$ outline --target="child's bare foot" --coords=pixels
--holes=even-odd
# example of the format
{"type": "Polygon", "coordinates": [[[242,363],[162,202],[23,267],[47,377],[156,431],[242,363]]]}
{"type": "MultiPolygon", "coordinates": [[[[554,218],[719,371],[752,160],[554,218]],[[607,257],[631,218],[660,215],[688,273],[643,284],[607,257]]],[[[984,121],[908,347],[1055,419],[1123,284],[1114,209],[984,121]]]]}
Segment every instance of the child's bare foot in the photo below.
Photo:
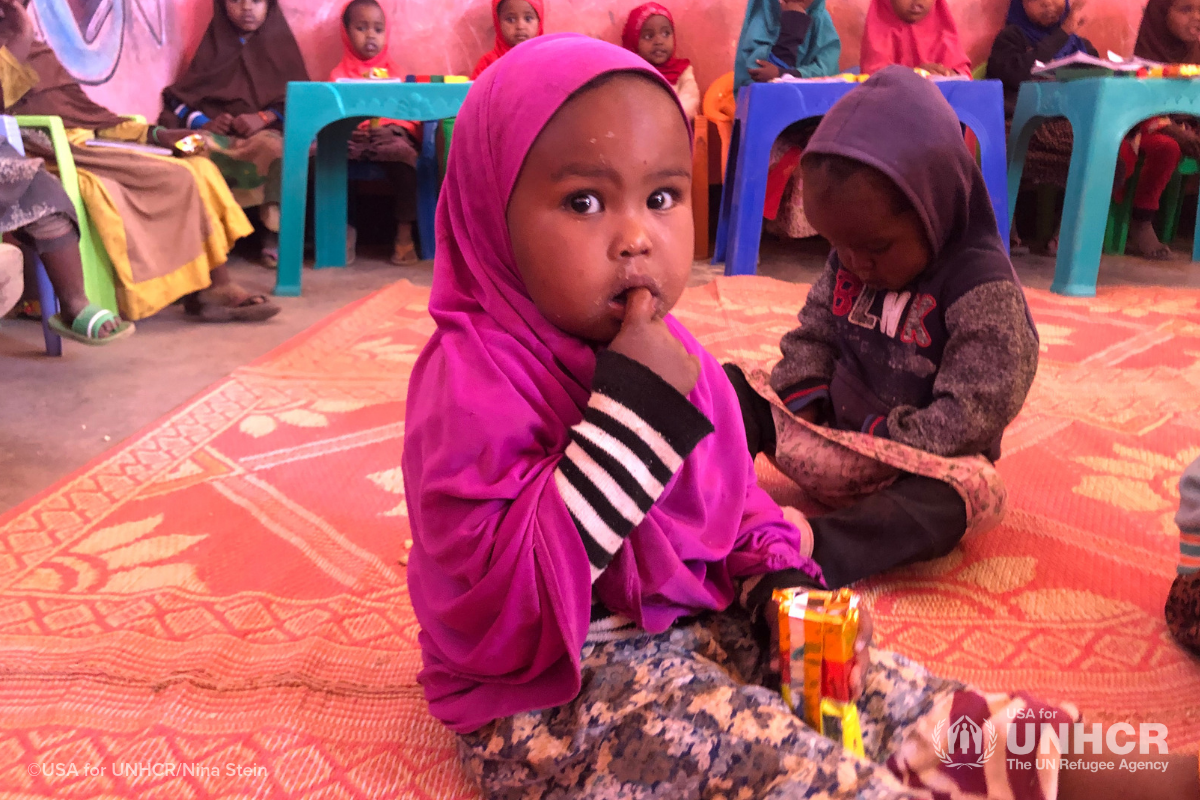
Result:
{"type": "Polygon", "coordinates": [[[394,242],[394,248],[391,263],[395,265],[404,265],[414,263],[419,260],[416,250],[413,236],[412,225],[408,223],[400,223],[394,242]]]}
{"type": "Polygon", "coordinates": [[[1129,249],[1133,255],[1138,255],[1146,259],[1162,261],[1167,260],[1171,257],[1171,249],[1159,240],[1153,228],[1152,222],[1148,220],[1136,220],[1131,223],[1129,234],[1129,249]]]}

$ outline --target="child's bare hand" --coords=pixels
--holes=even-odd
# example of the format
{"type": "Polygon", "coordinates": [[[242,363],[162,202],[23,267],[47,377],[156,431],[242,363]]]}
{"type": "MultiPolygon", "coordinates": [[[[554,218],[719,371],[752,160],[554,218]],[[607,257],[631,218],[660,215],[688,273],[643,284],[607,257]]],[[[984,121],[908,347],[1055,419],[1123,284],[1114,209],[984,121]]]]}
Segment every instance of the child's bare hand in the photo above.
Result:
{"type": "Polygon", "coordinates": [[[921,64],[921,68],[934,75],[943,76],[952,76],[954,73],[942,64],[936,63],[926,63],[921,64]]]}
{"type": "Polygon", "coordinates": [[[648,288],[638,288],[630,291],[627,296],[625,312],[621,329],[609,345],[609,349],[640,363],[658,375],[683,395],[688,395],[694,387],[699,377],[700,365],[699,359],[686,351],[682,344],[672,335],[662,317],[658,315],[654,297],[648,288]]]}
{"type": "Polygon", "coordinates": [[[243,137],[249,137],[267,127],[268,123],[257,113],[245,113],[233,118],[231,126],[232,131],[236,134],[243,137]]]}
{"type": "Polygon", "coordinates": [[[849,682],[852,701],[856,701],[865,691],[866,672],[870,661],[869,649],[873,636],[873,621],[868,608],[860,599],[859,612],[859,627],[858,636],[855,643],[855,657],[850,672],[849,682]]]}
{"type": "Polygon", "coordinates": [[[748,72],[752,79],[757,82],[768,82],[776,79],[780,77],[782,72],[778,66],[768,61],[759,59],[755,61],[759,66],[756,68],[750,68],[748,72]]]}
{"type": "Polygon", "coordinates": [[[230,113],[222,113],[203,125],[202,128],[218,135],[228,135],[231,131],[234,118],[230,113]]]}

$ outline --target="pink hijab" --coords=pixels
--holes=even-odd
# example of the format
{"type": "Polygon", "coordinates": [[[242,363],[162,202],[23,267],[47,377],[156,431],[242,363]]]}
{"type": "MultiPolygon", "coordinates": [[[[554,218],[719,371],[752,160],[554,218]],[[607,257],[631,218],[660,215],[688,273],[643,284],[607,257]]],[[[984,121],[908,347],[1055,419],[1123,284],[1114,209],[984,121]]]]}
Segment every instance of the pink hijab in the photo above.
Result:
{"type": "Polygon", "coordinates": [[[912,68],[928,63],[940,64],[959,74],[971,76],[971,63],[960,43],[956,24],[947,0],[934,0],[934,9],[923,19],[914,25],[904,21],[894,12],[892,0],[872,0],[866,18],[860,57],[861,71],[865,74],[872,74],[891,64],[898,64],[912,68]]]}
{"type": "Polygon", "coordinates": [[[579,657],[588,629],[593,594],[611,610],[628,616],[649,632],[664,631],[680,616],[727,607],[735,597],[734,578],[792,567],[820,575],[815,563],[798,555],[799,533],[757,485],[737,399],[719,364],[670,316],[666,319],[674,335],[702,361],[701,376],[690,398],[717,430],[699,444],[593,587],[583,542],[556,487],[553,473],[588,402],[596,358],[592,346],[557,329],[538,311],[519,277],[506,222],[506,207],[526,155],[544,126],[571,95],[601,74],[619,70],[640,72],[671,91],[659,73],[633,52],[580,35],[562,34],[537,38],[515,49],[474,83],[460,112],[436,218],[437,248],[429,310],[437,328],[414,367],[409,386],[403,468],[413,540],[408,572],[413,607],[420,622],[424,668],[419,675],[433,714],[458,733],[473,731],[494,719],[570,701],[580,690],[579,657]]]}

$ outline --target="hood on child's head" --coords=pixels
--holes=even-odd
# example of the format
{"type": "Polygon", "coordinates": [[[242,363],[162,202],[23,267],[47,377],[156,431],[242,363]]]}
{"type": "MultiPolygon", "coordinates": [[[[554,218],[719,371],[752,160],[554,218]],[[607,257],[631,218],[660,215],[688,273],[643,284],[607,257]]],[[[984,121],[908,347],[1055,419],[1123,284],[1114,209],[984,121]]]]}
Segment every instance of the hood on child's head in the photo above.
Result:
{"type": "Polygon", "coordinates": [[[548,352],[573,374],[589,376],[594,355],[586,344],[557,329],[537,309],[528,294],[515,261],[506,218],[507,205],[526,156],[542,129],[569,98],[599,76],[618,71],[638,72],[674,94],[672,89],[655,68],[636,54],[619,47],[578,34],[554,34],[526,42],[489,67],[472,86],[459,113],[436,219],[438,248],[435,260],[430,312],[442,324],[468,324],[461,314],[499,326],[537,352],[548,352]]]}
{"type": "MultiPolygon", "coordinates": [[[[806,153],[826,153],[856,160],[881,171],[900,188],[920,217],[935,257],[949,242],[965,233],[977,191],[984,186],[978,168],[964,142],[958,118],[935,84],[905,66],[890,66],[875,74],[839,101],[823,119],[806,148],[806,153]]],[[[996,224],[992,216],[993,236],[996,224]]]]}

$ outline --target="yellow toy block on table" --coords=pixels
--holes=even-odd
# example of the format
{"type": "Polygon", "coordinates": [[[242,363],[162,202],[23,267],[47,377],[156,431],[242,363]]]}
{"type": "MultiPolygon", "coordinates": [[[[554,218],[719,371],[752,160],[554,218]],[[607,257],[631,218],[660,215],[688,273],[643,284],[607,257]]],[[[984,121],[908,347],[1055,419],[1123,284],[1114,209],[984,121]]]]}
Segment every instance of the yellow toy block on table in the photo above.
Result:
{"type": "Polygon", "coordinates": [[[61,118],[53,116],[16,116],[18,126],[25,128],[37,128],[47,131],[52,144],[60,180],[77,213],[80,229],[80,251],[83,268],[85,287],[89,301],[116,313],[120,313],[116,296],[114,270],[87,213],[79,191],[78,177],[66,132],[61,118]]]}

